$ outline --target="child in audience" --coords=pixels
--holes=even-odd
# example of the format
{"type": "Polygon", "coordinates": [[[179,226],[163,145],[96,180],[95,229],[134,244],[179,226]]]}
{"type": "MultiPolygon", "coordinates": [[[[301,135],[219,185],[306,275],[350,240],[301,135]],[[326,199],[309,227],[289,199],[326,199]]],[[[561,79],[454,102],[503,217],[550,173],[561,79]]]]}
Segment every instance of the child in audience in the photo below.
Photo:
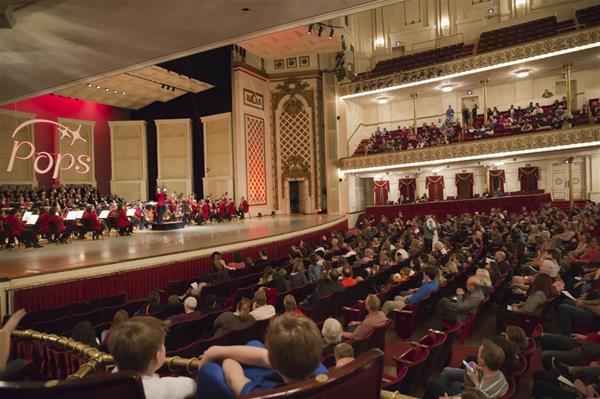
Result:
{"type": "Polygon", "coordinates": [[[201,386],[204,397],[214,399],[233,398],[238,396],[256,393],[303,380],[312,376],[326,373],[327,369],[320,364],[323,342],[319,330],[314,322],[308,318],[292,314],[277,317],[270,322],[265,338],[265,345],[257,341],[251,341],[245,346],[212,346],[202,356],[196,383],[201,386]],[[218,361],[222,361],[221,365],[217,364],[218,361]]]}
{"type": "Polygon", "coordinates": [[[167,328],[163,322],[153,317],[134,317],[124,322],[112,333],[109,343],[109,350],[115,360],[118,371],[134,371],[141,374],[146,399],[179,399],[194,398],[196,394],[196,382],[190,377],[160,377],[154,373],[164,364],[166,352],[164,344],[167,328]]]}
{"type": "Polygon", "coordinates": [[[334,356],[336,361],[335,368],[340,367],[353,361],[355,356],[354,354],[354,350],[352,346],[346,343],[338,343],[334,348],[334,356]]]}

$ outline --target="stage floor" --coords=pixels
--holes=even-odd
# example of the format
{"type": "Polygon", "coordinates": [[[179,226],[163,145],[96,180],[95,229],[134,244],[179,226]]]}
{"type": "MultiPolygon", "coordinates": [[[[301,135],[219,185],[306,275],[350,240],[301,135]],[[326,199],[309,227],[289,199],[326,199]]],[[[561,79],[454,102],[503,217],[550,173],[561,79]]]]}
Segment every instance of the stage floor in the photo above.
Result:
{"type": "Polygon", "coordinates": [[[47,244],[43,248],[33,249],[18,248],[0,251],[0,276],[10,280],[78,269],[167,255],[177,254],[210,248],[217,250],[219,246],[241,243],[291,233],[325,224],[343,218],[338,215],[278,215],[217,224],[208,224],[201,226],[192,225],[181,230],[165,231],[137,230],[133,236],[123,237],[113,236],[100,240],[75,240],[68,244],[47,244]]]}

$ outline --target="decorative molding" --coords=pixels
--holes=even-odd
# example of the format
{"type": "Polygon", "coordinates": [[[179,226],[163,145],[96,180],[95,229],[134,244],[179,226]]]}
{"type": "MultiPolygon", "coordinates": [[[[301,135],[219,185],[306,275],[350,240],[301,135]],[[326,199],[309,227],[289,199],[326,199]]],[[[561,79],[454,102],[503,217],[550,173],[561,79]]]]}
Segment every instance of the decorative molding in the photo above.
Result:
{"type": "Polygon", "coordinates": [[[342,171],[373,167],[380,167],[432,161],[482,155],[490,155],[514,151],[546,148],[560,146],[586,143],[600,141],[600,124],[578,128],[552,130],[542,132],[470,141],[461,143],[428,147],[414,150],[372,154],[361,156],[342,158],[339,166],[342,171]]]}
{"type": "Polygon", "coordinates": [[[549,53],[595,43],[600,41],[600,26],[552,37],[546,38],[524,44],[472,56],[449,62],[438,64],[415,70],[405,71],[370,79],[349,83],[341,84],[339,88],[339,95],[343,96],[416,82],[429,79],[455,74],[508,62],[516,61],[549,53]]]}
{"type": "Polygon", "coordinates": [[[243,95],[244,105],[246,105],[260,110],[264,110],[264,99],[263,95],[257,92],[244,88],[243,91],[243,95]]]}

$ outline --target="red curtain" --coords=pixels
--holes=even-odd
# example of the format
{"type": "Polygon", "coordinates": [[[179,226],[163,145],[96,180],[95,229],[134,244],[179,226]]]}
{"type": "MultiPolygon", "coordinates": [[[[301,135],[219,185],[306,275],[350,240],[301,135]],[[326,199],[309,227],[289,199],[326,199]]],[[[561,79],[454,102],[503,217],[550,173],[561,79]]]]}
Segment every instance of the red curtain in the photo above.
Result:
{"type": "MultiPolygon", "coordinates": [[[[149,292],[154,289],[166,290],[170,281],[199,277],[210,270],[210,256],[166,264],[139,270],[125,271],[104,276],[77,280],[17,290],[14,291],[14,309],[24,308],[29,311],[56,307],[71,303],[89,301],[99,297],[118,294],[123,292],[127,292],[127,300],[133,300],[146,298],[149,292]]],[[[251,247],[240,250],[244,259],[249,256],[256,260],[259,250],[264,248],[268,251],[270,259],[280,259],[286,257],[291,245],[296,245],[299,241],[316,242],[323,234],[328,235],[333,231],[348,230],[347,220],[328,228],[283,240],[276,240],[266,245],[251,247]]],[[[234,251],[221,254],[226,262],[232,262],[234,251]]]]}
{"type": "Polygon", "coordinates": [[[457,199],[467,199],[473,197],[473,188],[474,182],[473,173],[456,173],[455,176],[455,182],[457,189],[457,199]]]}
{"type": "Polygon", "coordinates": [[[499,188],[501,192],[505,192],[504,188],[505,180],[505,170],[489,170],[489,188],[491,195],[499,188]]]}
{"type": "Polygon", "coordinates": [[[429,201],[444,200],[444,180],[443,176],[427,176],[425,183],[426,189],[428,189],[429,195],[429,201]]]}
{"type": "Polygon", "coordinates": [[[520,183],[521,191],[526,192],[532,192],[537,191],[538,187],[539,173],[537,167],[523,167],[518,169],[518,176],[520,183]]]}
{"type": "Polygon", "coordinates": [[[409,201],[414,202],[415,198],[416,184],[416,179],[414,178],[399,179],[399,189],[400,195],[404,197],[404,199],[409,201]]]}
{"type": "Polygon", "coordinates": [[[375,205],[385,205],[388,203],[389,185],[389,181],[383,181],[373,181],[373,189],[375,197],[375,205]]]}

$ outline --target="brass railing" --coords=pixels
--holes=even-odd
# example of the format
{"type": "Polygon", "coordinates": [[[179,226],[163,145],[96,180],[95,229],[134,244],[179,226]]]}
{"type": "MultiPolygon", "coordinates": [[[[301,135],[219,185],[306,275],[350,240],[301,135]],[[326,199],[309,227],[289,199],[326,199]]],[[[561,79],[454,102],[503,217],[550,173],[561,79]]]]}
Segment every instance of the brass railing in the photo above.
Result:
{"type": "MultiPolygon", "coordinates": [[[[78,357],[82,357],[85,361],[76,372],[68,376],[67,379],[82,379],[102,367],[114,365],[114,360],[111,355],[72,339],[54,334],[49,334],[31,330],[17,330],[12,332],[11,336],[13,339],[34,341],[46,345],[69,351],[78,357]]],[[[195,358],[187,359],[176,356],[174,357],[166,357],[164,365],[172,372],[185,371],[191,374],[197,371],[200,362],[200,358],[195,358]]]]}

